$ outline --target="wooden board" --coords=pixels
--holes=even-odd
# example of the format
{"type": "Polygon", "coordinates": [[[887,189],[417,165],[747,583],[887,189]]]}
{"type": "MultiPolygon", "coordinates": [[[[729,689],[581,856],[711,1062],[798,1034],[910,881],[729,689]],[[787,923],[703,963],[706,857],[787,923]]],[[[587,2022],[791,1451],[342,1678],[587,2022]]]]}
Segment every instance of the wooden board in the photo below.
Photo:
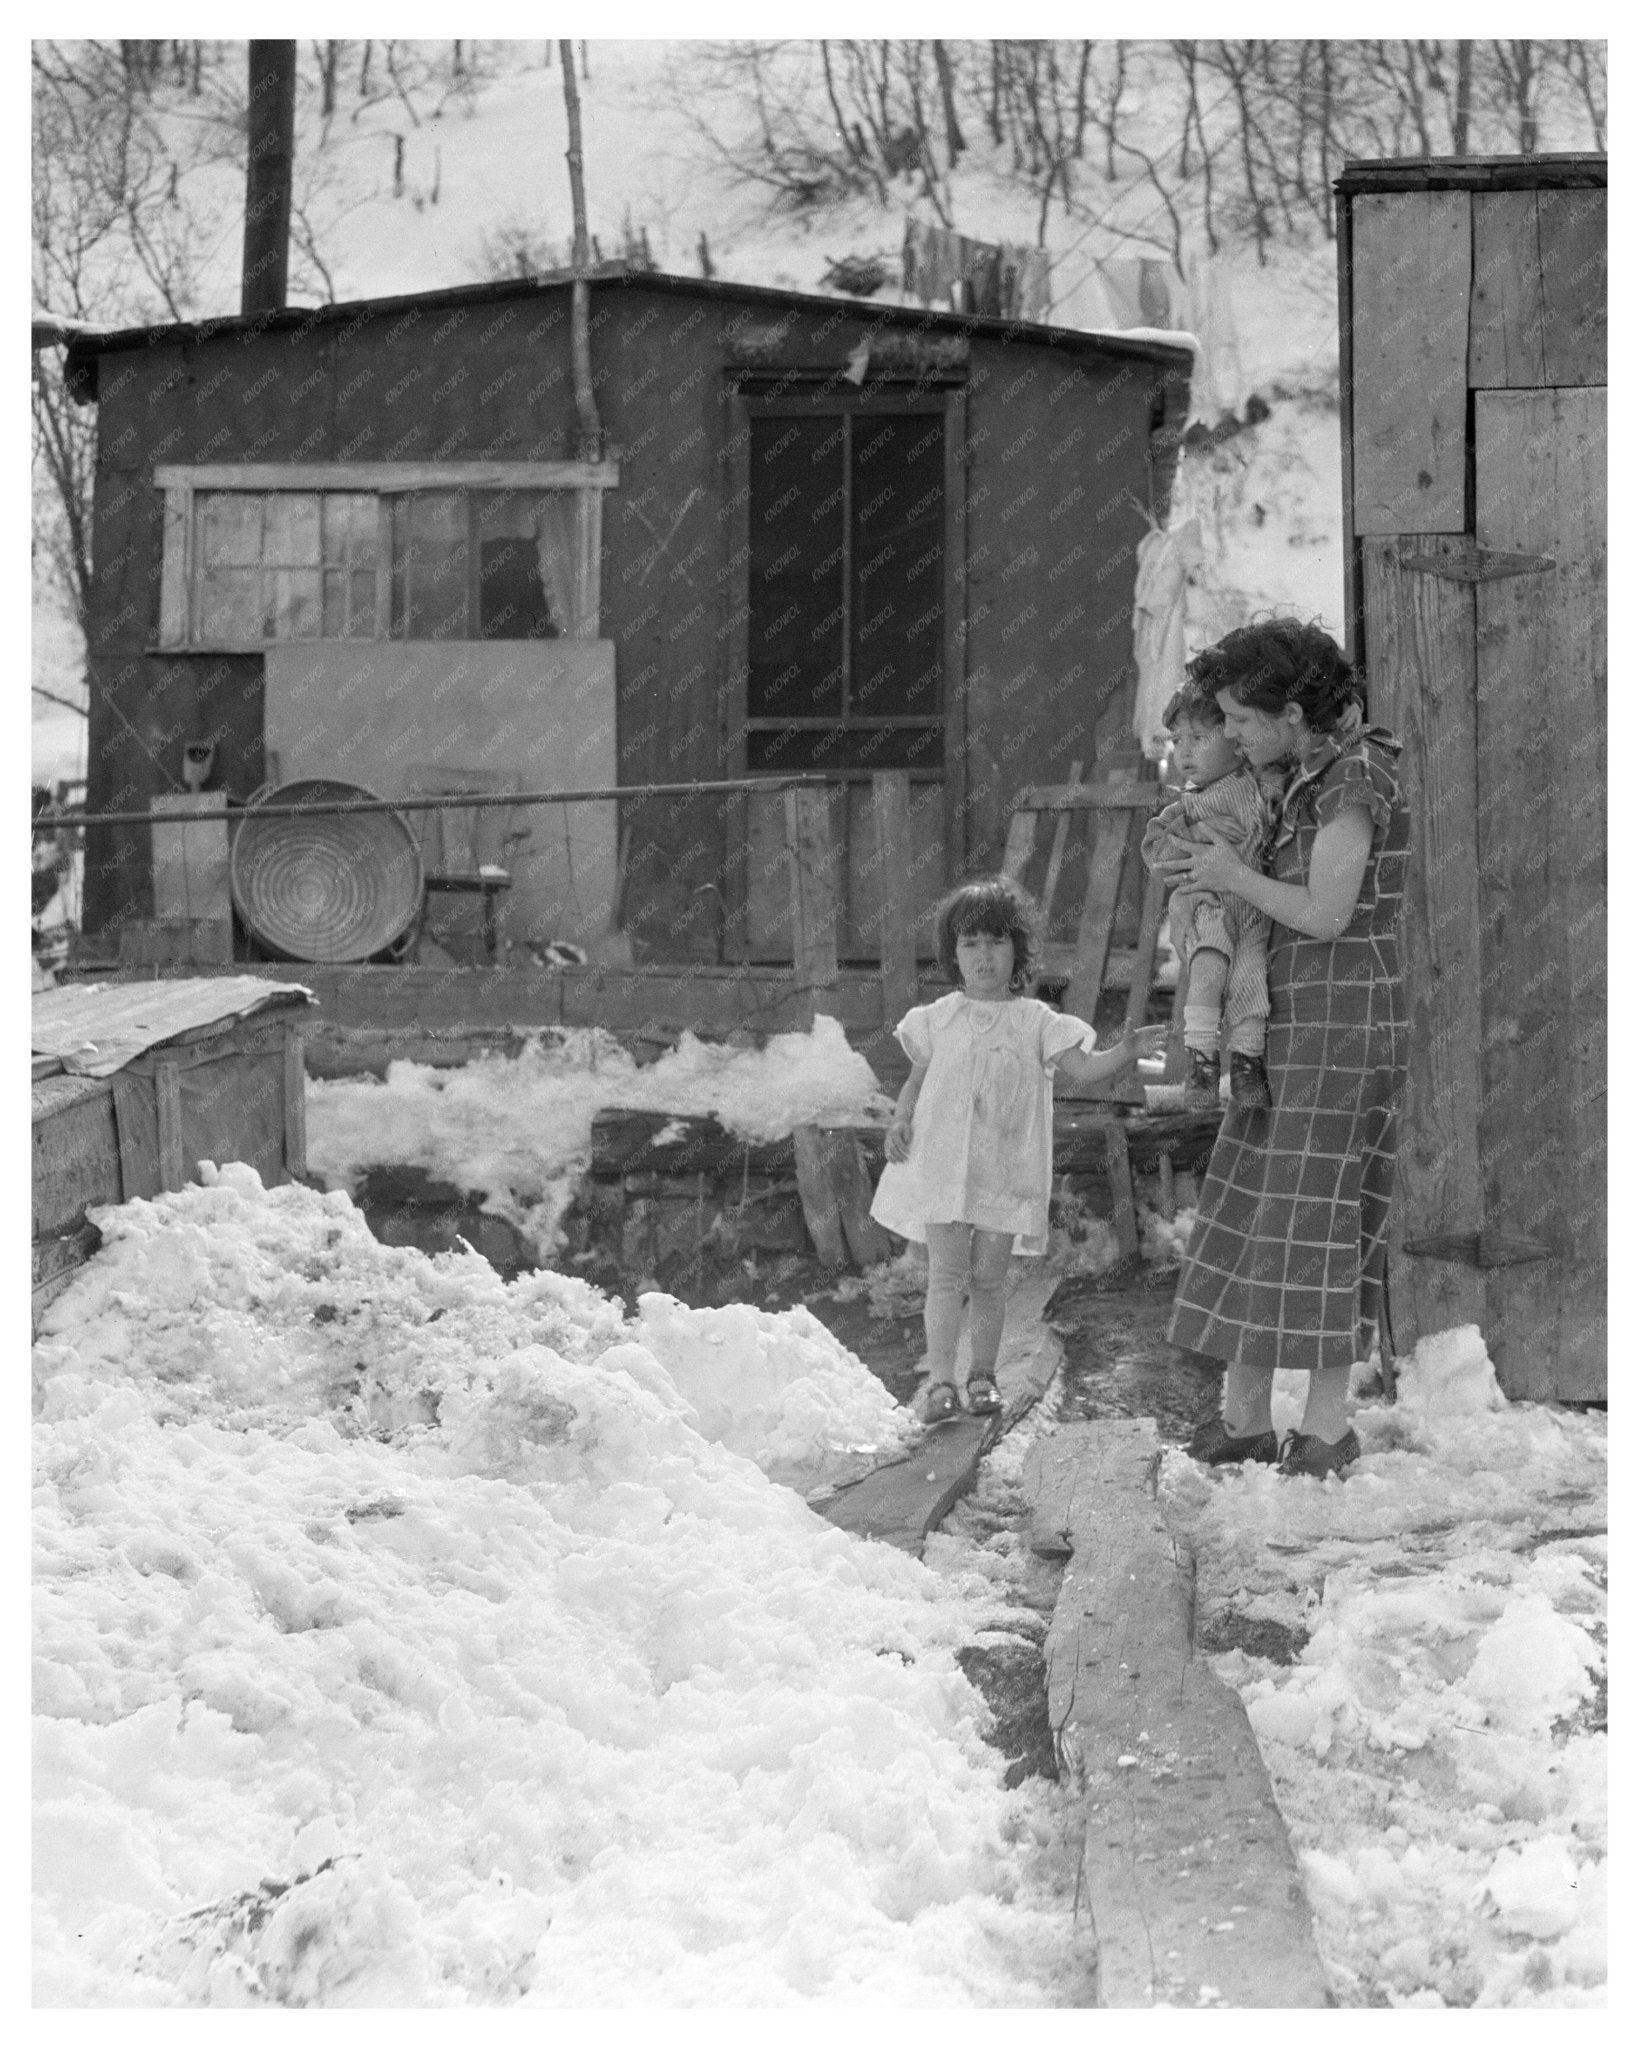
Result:
{"type": "Polygon", "coordinates": [[[1477,192],[1473,197],[1474,263],[1468,381],[1474,389],[1588,386],[1606,383],[1606,193],[1602,190],[1477,192]]]}
{"type": "Polygon", "coordinates": [[[32,1147],[32,1239],[41,1240],[75,1230],[83,1223],[87,1205],[121,1200],[120,1166],[111,1081],[73,1077],[54,1077],[33,1086],[32,1147]]]}
{"type": "Polygon", "coordinates": [[[908,1457],[882,1467],[825,1500],[814,1502],[817,1511],[836,1526],[920,1556],[927,1535],[974,1485],[982,1453],[1001,1431],[1000,1418],[963,1417],[928,1431],[908,1457]]]}
{"type": "Polygon", "coordinates": [[[907,773],[873,774],[870,790],[874,872],[866,878],[862,894],[875,897],[879,906],[873,921],[862,921],[866,951],[876,950],[880,961],[884,1021],[895,1022],[917,1003],[917,920],[920,907],[914,871],[910,784],[907,773]]]}
{"type": "Polygon", "coordinates": [[[1476,480],[1480,545],[1553,557],[1553,575],[1513,577],[1477,586],[1479,907],[1482,950],[1480,1157],[1485,1223],[1495,1231],[1549,1243],[1553,1258],[1492,1269],[1487,1276],[1485,1334],[1502,1386],[1513,1398],[1600,1399],[1605,1393],[1604,913],[1605,547],[1605,398],[1602,390],[1480,393],[1476,401],[1476,480]]]}
{"type": "Polygon", "coordinates": [[[820,993],[837,979],[837,845],[831,826],[830,802],[824,789],[788,789],[785,793],[785,842],[790,857],[792,970],[800,986],[814,990],[816,1008],[825,1007],[820,993]]]}
{"type": "Polygon", "coordinates": [[[824,1263],[835,1266],[850,1262],[861,1269],[893,1257],[895,1241],[868,1213],[874,1185],[854,1129],[800,1124],[793,1133],[792,1139],[800,1201],[812,1243],[824,1263]]]}
{"type": "Polygon", "coordinates": [[[240,1051],[209,1062],[177,1068],[177,1187],[198,1177],[200,1161],[239,1161],[253,1166],[269,1187],[286,1180],[286,1064],[283,1044],[257,1052],[240,1051]]]}
{"type": "Polygon", "coordinates": [[[1551,387],[1604,386],[1607,381],[1607,195],[1603,189],[1542,191],[1537,196],[1544,305],[1544,380],[1551,387]]]}
{"type": "MultiPolygon", "coordinates": [[[[162,923],[205,923],[227,929],[231,938],[232,905],[229,878],[229,827],[226,818],[190,819],[190,813],[200,810],[220,811],[221,794],[156,795],[148,800],[155,822],[151,828],[154,917],[162,923]]],[[[231,960],[231,947],[224,957],[231,960]]]]}
{"type": "Polygon", "coordinates": [[[1470,195],[1463,191],[1357,195],[1350,203],[1353,257],[1351,298],[1354,529],[1357,536],[1464,531],[1466,524],[1466,414],[1471,242],[1470,195]]]}
{"type": "Polygon", "coordinates": [[[56,1297],[65,1290],[81,1267],[100,1248],[102,1237],[96,1225],[86,1222],[74,1231],[37,1240],[32,1247],[31,1272],[31,1333],[37,1336],[44,1311],[56,1297]]]}
{"type": "Polygon", "coordinates": [[[119,1155],[122,1200],[148,1199],[162,1191],[164,1184],[156,1093],[150,1076],[123,1070],[111,1077],[119,1155]]]}
{"type": "Polygon", "coordinates": [[[765,1144],[751,1144],[729,1132],[715,1117],[679,1117],[660,1111],[613,1108],[596,1112],[591,1129],[590,1176],[610,1181],[641,1172],[670,1176],[703,1173],[723,1181],[744,1174],[789,1177],[795,1170],[794,1148],[789,1138],[765,1144]]]}
{"type": "MultiPolygon", "coordinates": [[[[835,1525],[919,1555],[927,1535],[973,1486],[983,1453],[1042,1397],[1062,1361],[1062,1348],[1042,1317],[1055,1284],[1051,1275],[1016,1267],[1009,1277],[1007,1319],[997,1365],[997,1385],[1004,1405],[1000,1414],[985,1418],[964,1417],[926,1432],[907,1456],[893,1461],[813,1505],[835,1525]]],[[[957,1356],[957,1382],[964,1382],[970,1354],[965,1325],[957,1356]]]]}
{"type": "Polygon", "coordinates": [[[1375,716],[1404,742],[1399,770],[1413,835],[1400,940],[1410,1016],[1409,1083],[1401,1127],[1398,1190],[1390,1252],[1391,1311],[1397,1350],[1408,1354],[1419,1337],[1463,1323],[1486,1324],[1484,1274],[1464,1264],[1401,1255],[1402,1242],[1477,1227],[1482,1219],[1479,1164],[1480,1067],[1476,1028],[1481,992],[1476,824],[1475,652],[1473,587],[1400,566],[1402,553],[1452,553],[1465,542],[1439,537],[1412,546],[1377,537],[1362,543],[1367,681],[1375,716]]]}
{"type": "Polygon", "coordinates": [[[1097,1951],[1100,2005],[1115,2008],[1197,2005],[1210,1987],[1216,2002],[1234,2007],[1311,2008],[1330,2004],[1291,1847],[1241,1702],[1192,1651],[1190,1560],[1179,1553],[1154,1495],[1160,1445],[1151,1420],[1080,1424],[1037,1439],[1025,1458],[1025,1485],[1032,1502],[1032,1542],[1041,1553],[1069,1557],[1047,1642],[1049,1715],[1062,1759],[1087,1806],[1082,1875],[1097,1951]]]}

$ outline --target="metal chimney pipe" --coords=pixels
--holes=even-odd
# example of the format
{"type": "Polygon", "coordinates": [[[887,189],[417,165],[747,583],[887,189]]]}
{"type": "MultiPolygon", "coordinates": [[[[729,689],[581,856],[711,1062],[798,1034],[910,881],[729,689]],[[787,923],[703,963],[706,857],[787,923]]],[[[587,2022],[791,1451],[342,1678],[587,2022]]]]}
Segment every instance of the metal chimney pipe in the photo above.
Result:
{"type": "Polygon", "coordinates": [[[250,40],[248,47],[248,144],[241,308],[245,315],[281,309],[286,304],[294,138],[296,43],[292,40],[250,40]]]}

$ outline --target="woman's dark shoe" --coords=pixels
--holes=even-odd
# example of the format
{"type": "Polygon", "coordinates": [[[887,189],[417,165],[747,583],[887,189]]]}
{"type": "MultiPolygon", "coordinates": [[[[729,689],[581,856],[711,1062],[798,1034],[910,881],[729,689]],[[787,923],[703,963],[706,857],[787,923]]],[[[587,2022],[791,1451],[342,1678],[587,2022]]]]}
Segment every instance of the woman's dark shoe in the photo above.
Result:
{"type": "Polygon", "coordinates": [[[1278,1469],[1282,1476],[1311,1476],[1322,1479],[1330,1472],[1342,1479],[1347,1469],[1361,1456],[1361,1446],[1355,1433],[1351,1427],[1337,1443],[1328,1443],[1318,1437],[1297,1431],[1289,1432],[1281,1447],[1278,1469]]]}
{"type": "Polygon", "coordinates": [[[1213,1417],[1194,1431],[1187,1448],[1190,1456],[1210,1466],[1244,1462],[1275,1463],[1279,1453],[1278,1438],[1273,1430],[1246,1436],[1231,1435],[1220,1417],[1213,1417]]]}
{"type": "Polygon", "coordinates": [[[1187,1067],[1182,1106],[1187,1110],[1198,1111],[1218,1108],[1220,1099],[1220,1062],[1217,1052],[1208,1053],[1189,1048],[1187,1052],[1187,1067]]]}
{"type": "Polygon", "coordinates": [[[1269,1108],[1273,1101],[1264,1059],[1259,1055],[1230,1052],[1230,1090],[1232,1102],[1243,1108],[1269,1108]]]}

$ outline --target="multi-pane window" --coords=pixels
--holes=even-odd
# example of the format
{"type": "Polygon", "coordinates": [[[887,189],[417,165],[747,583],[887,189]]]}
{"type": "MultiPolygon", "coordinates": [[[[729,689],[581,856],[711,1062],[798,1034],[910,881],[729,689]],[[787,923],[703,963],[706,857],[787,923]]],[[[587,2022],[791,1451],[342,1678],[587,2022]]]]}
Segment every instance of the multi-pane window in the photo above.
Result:
{"type": "Polygon", "coordinates": [[[196,498],[196,638],[209,644],[265,640],[378,637],[379,501],[368,493],[201,492],[196,498]]]}
{"type": "MultiPolygon", "coordinates": [[[[377,488],[246,488],[228,471],[160,471],[168,511],[159,639],[164,646],[245,647],[307,639],[493,640],[596,636],[601,491],[615,480],[614,465],[518,465],[527,473],[516,487],[429,483],[424,468],[404,488],[392,489],[391,465],[380,465],[377,488]],[[557,467],[573,472],[562,488],[540,485],[557,467]]],[[[246,471],[245,483],[260,483],[266,472],[246,471]]],[[[485,465],[486,479],[506,467],[485,465]]]]}

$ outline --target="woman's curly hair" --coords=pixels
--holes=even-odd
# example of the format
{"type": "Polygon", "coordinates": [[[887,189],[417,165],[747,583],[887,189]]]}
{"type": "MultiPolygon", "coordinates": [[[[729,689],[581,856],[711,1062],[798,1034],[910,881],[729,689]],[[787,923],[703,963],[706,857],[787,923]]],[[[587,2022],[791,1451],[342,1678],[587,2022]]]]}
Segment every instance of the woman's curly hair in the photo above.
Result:
{"type": "Polygon", "coordinates": [[[1031,985],[1039,962],[1038,912],[1032,898],[1009,878],[999,875],[960,885],[939,903],[936,913],[937,954],[941,968],[954,984],[962,985],[955,949],[959,936],[979,934],[1010,939],[1013,945],[1014,964],[1009,986],[1017,992],[1031,985]]]}
{"type": "Polygon", "coordinates": [[[1324,628],[1288,616],[1260,621],[1235,629],[1197,655],[1185,666],[1190,682],[1213,693],[1228,689],[1240,705],[1276,716],[1289,704],[1297,704],[1310,728],[1318,733],[1334,733],[1352,708],[1364,711],[1364,687],[1342,650],[1324,628]]]}

